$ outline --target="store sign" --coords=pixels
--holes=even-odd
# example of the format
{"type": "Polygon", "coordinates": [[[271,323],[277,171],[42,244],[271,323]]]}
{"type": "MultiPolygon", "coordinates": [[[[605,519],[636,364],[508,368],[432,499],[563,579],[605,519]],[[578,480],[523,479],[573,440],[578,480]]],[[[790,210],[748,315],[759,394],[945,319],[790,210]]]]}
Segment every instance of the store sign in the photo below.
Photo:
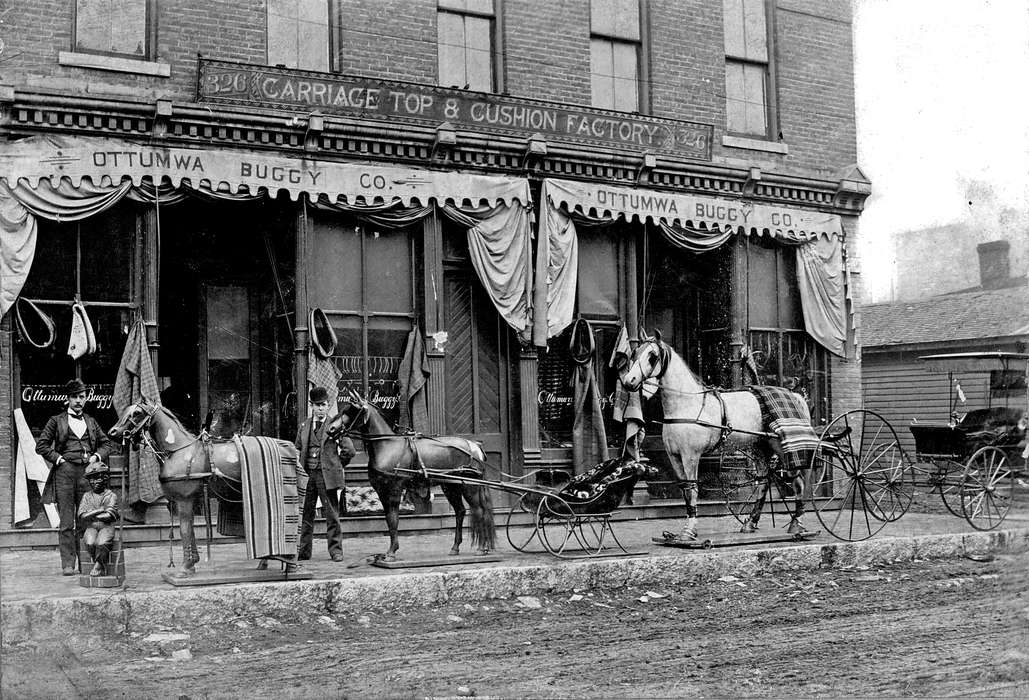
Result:
{"type": "Polygon", "coordinates": [[[106,179],[117,183],[128,177],[137,185],[146,178],[156,181],[168,180],[177,187],[185,180],[197,186],[206,181],[212,189],[236,192],[243,186],[252,194],[264,189],[273,194],[285,189],[293,199],[305,192],[315,197],[322,194],[334,199],[342,195],[352,202],[359,198],[367,202],[377,201],[426,204],[430,199],[459,202],[464,199],[527,203],[532,199],[526,179],[451,171],[433,171],[360,163],[342,163],[226,149],[207,150],[175,147],[102,138],[47,135],[6,144],[0,155],[0,176],[11,184],[24,180],[33,188],[42,179],[50,179],[54,184],[67,177],[76,188],[84,176],[99,184],[106,179]]]}
{"type": "Polygon", "coordinates": [[[667,192],[548,178],[544,183],[544,195],[552,206],[566,205],[570,208],[588,212],[620,214],[628,219],[636,216],[643,220],[649,217],[655,221],[716,225],[734,230],[766,230],[774,234],[792,234],[808,237],[820,234],[842,236],[842,224],[839,215],[805,210],[746,200],[732,200],[706,196],[667,192]]]}
{"type": "MultiPolygon", "coordinates": [[[[35,385],[22,385],[20,395],[22,407],[46,404],[53,404],[52,409],[56,410],[67,403],[67,395],[64,384],[37,384],[35,385]]],[[[87,388],[86,400],[87,410],[91,405],[100,410],[113,409],[113,385],[105,385],[101,384],[87,388]]]]}
{"type": "Polygon", "coordinates": [[[537,133],[547,140],[585,144],[643,153],[664,154],[704,160],[711,159],[712,129],[710,125],[481,93],[400,82],[200,59],[196,101],[275,108],[308,113],[315,112],[394,122],[398,120],[435,126],[448,122],[456,128],[527,137],[537,133]]]}

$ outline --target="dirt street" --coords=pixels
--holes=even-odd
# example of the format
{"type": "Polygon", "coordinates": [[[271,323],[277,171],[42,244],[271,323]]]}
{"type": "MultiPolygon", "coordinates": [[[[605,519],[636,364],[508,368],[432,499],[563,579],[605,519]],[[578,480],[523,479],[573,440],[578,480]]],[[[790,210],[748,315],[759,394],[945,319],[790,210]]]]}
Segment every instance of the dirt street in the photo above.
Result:
{"type": "Polygon", "coordinates": [[[439,609],[410,609],[384,614],[360,611],[321,618],[317,624],[293,625],[268,618],[229,619],[217,629],[137,631],[114,638],[65,639],[8,649],[3,657],[3,698],[238,697],[352,698],[449,696],[570,697],[979,695],[1025,697],[1029,691],[1029,553],[985,561],[909,562],[872,569],[860,568],[724,579],[680,590],[627,589],[444,606],[439,609]]]}

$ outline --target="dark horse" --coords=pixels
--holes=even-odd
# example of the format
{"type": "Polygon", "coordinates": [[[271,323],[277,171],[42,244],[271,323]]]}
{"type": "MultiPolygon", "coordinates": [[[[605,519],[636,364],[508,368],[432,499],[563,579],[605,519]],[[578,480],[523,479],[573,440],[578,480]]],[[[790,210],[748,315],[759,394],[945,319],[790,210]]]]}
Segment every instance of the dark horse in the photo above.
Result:
{"type": "MultiPolygon", "coordinates": [[[[138,440],[147,442],[160,462],[160,480],[163,494],[178,507],[184,557],[178,574],[186,577],[195,573],[195,565],[199,560],[193,524],[195,498],[207,480],[212,478],[231,482],[238,493],[241,477],[241,465],[236,446],[232,441],[211,439],[206,433],[196,436],[190,433],[171,412],[160,404],[137,403],[129,406],[108,434],[114,440],[138,440]]],[[[295,449],[288,443],[283,443],[284,449],[295,449]]]]}
{"type": "Polygon", "coordinates": [[[363,439],[368,456],[368,477],[383,506],[390,536],[390,547],[382,558],[392,562],[399,547],[398,530],[401,499],[405,489],[421,480],[439,484],[454,511],[456,524],[453,544],[450,554],[458,555],[463,538],[462,533],[467,501],[469,511],[472,542],[478,554],[486,554],[495,547],[495,529],[490,489],[483,485],[448,480],[442,474],[482,479],[485,456],[479,444],[463,438],[451,436],[429,437],[417,435],[397,435],[376,408],[356,394],[352,394],[351,401],[339,403],[339,414],[330,421],[326,429],[329,437],[345,432],[354,432],[363,439]]]}

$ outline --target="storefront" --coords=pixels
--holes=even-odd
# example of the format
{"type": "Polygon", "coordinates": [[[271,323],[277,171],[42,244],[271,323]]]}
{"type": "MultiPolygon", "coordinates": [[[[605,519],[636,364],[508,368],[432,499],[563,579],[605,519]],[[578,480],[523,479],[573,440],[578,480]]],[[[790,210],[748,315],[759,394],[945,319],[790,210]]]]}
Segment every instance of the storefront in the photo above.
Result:
{"type": "MultiPolygon", "coordinates": [[[[609,449],[622,445],[611,407],[616,378],[609,360],[620,330],[659,329],[707,383],[729,387],[758,382],[786,385],[805,395],[818,421],[835,414],[832,373],[854,355],[842,212],[852,208],[840,183],[760,185],[760,171],[711,167],[711,126],[448,90],[361,80],[361,86],[401,97],[342,108],[340,121],[248,119],[240,108],[291,109],[261,96],[198,92],[198,101],[220,102],[222,113],[159,105],[147,139],[125,135],[97,138],[34,125],[51,106],[12,111],[30,137],[6,143],[0,158],[0,222],[5,250],[0,292],[5,324],[13,331],[10,410],[21,409],[28,430],[37,432],[62,405],[61,385],[77,375],[95,388],[91,411],[106,426],[115,420],[111,397],[124,349],[140,319],[162,398],[194,432],[208,419],[216,436],[244,432],[290,438],[305,412],[308,380],[366,395],[392,421],[427,433],[463,435],[483,442],[492,479],[536,469],[573,471],[576,366],[569,345],[570,326],[581,317],[593,327],[595,382],[609,449]],[[75,362],[66,355],[73,303],[84,305],[96,336],[95,349],[75,362]],[[411,411],[403,366],[425,369],[425,411],[411,411]],[[312,311],[335,342],[311,343],[312,311]],[[56,324],[53,339],[37,309],[56,324]]],[[[31,490],[1,527],[31,524],[39,496],[31,490]]],[[[0,465],[6,483],[20,485],[17,439],[11,438],[12,465],[0,465]]],[[[246,73],[257,69],[212,62],[201,67],[246,73]]],[[[359,485],[364,479],[360,454],[347,477],[359,485]]],[[[661,450],[653,427],[647,446],[653,456],[661,450]]],[[[647,405],[647,418],[660,419],[657,402],[647,405]]],[[[133,461],[124,457],[115,466],[133,472],[133,461]]]]}

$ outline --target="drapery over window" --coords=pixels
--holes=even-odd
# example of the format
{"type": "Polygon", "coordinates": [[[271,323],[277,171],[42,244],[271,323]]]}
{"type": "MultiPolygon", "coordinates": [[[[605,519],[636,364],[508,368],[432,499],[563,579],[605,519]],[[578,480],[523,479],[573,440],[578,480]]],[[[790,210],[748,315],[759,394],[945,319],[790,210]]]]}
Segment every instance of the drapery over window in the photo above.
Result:
{"type": "Polygon", "coordinates": [[[527,339],[531,325],[531,196],[526,179],[401,168],[362,163],[339,163],[254,153],[165,147],[107,139],[50,136],[29,138],[4,146],[0,159],[0,317],[7,312],[19,294],[32,263],[35,246],[35,216],[64,221],[81,219],[105,210],[124,197],[167,205],[181,200],[187,193],[226,199],[274,197],[284,189],[294,201],[304,192],[324,208],[348,211],[385,226],[408,224],[430,213],[434,202],[445,215],[468,227],[469,245],[477,274],[506,322],[527,339]]]}
{"type": "Polygon", "coordinates": [[[768,235],[786,244],[797,246],[799,284],[807,332],[822,345],[837,355],[844,355],[847,326],[847,294],[842,242],[842,226],[839,216],[744,201],[643,190],[592,183],[548,179],[543,182],[541,221],[536,263],[534,342],[541,347],[571,323],[574,306],[577,262],[575,221],[597,223],[623,219],[655,222],[668,242],[696,253],[714,250],[735,235],[768,235]]]}

